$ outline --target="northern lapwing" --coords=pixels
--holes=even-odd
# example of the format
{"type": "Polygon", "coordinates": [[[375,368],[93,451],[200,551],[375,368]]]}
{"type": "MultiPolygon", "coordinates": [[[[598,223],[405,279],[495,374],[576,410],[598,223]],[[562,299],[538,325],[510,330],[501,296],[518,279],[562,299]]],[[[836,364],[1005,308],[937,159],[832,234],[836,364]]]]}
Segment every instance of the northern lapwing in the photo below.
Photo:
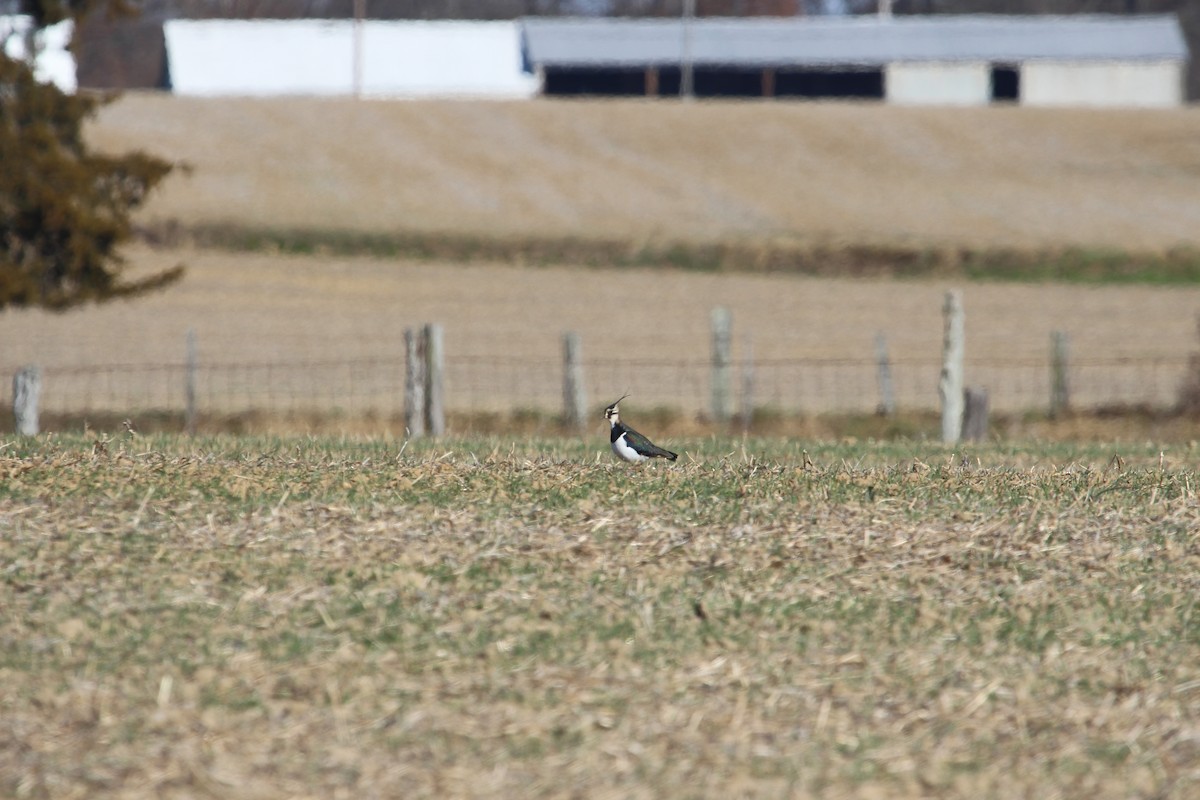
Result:
{"type": "Polygon", "coordinates": [[[614,453],[624,461],[636,463],[655,458],[665,458],[672,461],[677,459],[677,454],[659,447],[654,444],[646,437],[620,421],[618,403],[625,398],[627,394],[606,408],[604,416],[609,420],[611,428],[610,437],[611,447],[614,453]]]}

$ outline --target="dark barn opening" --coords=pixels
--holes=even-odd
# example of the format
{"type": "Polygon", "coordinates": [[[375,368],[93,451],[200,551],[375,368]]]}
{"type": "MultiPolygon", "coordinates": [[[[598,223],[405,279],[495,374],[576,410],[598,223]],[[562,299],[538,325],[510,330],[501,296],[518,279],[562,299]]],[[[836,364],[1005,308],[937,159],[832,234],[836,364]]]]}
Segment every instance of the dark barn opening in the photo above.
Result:
{"type": "Polygon", "coordinates": [[[1020,100],[1020,73],[1018,67],[1007,65],[992,65],[990,79],[991,87],[991,101],[996,102],[1015,102],[1020,100]]]}
{"type": "MultiPolygon", "coordinates": [[[[734,97],[847,98],[880,99],[884,98],[884,78],[882,69],[836,70],[805,70],[781,68],[732,68],[696,67],[693,72],[693,89],[696,97],[734,97]]],[[[679,96],[682,73],[677,65],[641,68],[622,67],[546,68],[544,76],[544,95],[641,96],[646,95],[668,97],[679,96]]]]}
{"type": "Polygon", "coordinates": [[[646,93],[646,71],[640,68],[596,68],[564,68],[546,69],[544,77],[544,94],[551,95],[641,96],[646,93]]]}
{"type": "Polygon", "coordinates": [[[776,75],[775,87],[777,96],[816,98],[849,98],[884,99],[884,73],[880,68],[842,71],[826,70],[780,70],[776,75]]]}
{"type": "Polygon", "coordinates": [[[761,70],[740,68],[696,68],[693,74],[694,92],[697,97],[757,97],[762,95],[762,87],[761,70]]]}
{"type": "Polygon", "coordinates": [[[681,69],[677,66],[665,66],[657,68],[658,79],[657,94],[666,97],[677,97],[680,92],[682,78],[681,77],[681,69]]]}

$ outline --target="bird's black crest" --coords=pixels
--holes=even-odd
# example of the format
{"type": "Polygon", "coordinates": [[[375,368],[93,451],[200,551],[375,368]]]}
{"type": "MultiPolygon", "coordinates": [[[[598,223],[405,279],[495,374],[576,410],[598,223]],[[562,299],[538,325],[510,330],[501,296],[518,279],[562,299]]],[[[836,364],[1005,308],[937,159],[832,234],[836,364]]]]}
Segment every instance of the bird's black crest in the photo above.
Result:
{"type": "Polygon", "coordinates": [[[610,411],[617,407],[622,400],[626,399],[630,395],[625,394],[616,401],[606,407],[606,412],[610,411]]]}

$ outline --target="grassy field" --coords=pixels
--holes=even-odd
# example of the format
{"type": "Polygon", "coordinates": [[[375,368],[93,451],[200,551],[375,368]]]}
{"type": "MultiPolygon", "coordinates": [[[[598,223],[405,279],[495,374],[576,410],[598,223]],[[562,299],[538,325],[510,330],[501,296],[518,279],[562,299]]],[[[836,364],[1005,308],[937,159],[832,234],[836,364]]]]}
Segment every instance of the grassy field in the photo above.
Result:
{"type": "Polygon", "coordinates": [[[1197,451],[1131,446],[993,446],[956,452],[908,442],[808,446],[782,441],[674,440],[680,464],[633,468],[613,463],[600,441],[453,440],[409,446],[393,440],[53,437],[0,442],[0,795],[38,797],[941,797],[1188,798],[1200,791],[1200,627],[1195,614],[1200,555],[1197,451]]]}

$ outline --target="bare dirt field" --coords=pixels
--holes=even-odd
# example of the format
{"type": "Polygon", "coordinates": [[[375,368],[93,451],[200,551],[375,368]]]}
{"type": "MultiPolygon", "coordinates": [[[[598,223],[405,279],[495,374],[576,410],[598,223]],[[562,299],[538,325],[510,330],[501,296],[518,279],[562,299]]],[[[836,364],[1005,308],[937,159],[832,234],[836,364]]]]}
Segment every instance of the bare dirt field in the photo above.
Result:
{"type": "Polygon", "coordinates": [[[97,146],[117,150],[139,147],[192,165],[192,174],[173,176],[145,213],[146,220],[381,231],[445,231],[487,236],[575,236],[638,241],[771,240],[841,244],[849,242],[923,247],[954,244],[1013,247],[1083,246],[1141,250],[1200,244],[1200,110],[1140,111],[894,108],[875,104],[821,103],[585,101],[489,102],[365,102],[307,99],[190,99],[157,94],[130,94],[103,110],[89,137],[97,146]]]}

